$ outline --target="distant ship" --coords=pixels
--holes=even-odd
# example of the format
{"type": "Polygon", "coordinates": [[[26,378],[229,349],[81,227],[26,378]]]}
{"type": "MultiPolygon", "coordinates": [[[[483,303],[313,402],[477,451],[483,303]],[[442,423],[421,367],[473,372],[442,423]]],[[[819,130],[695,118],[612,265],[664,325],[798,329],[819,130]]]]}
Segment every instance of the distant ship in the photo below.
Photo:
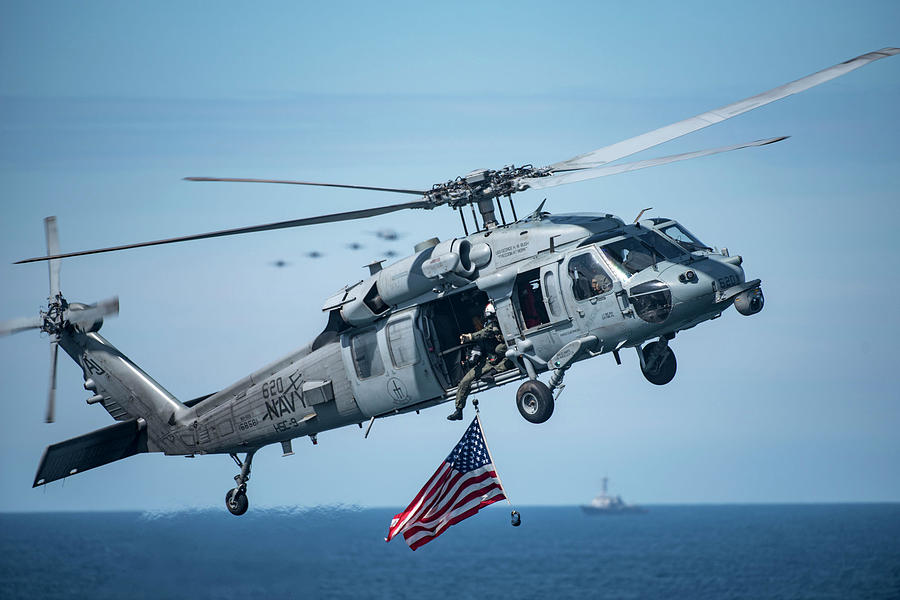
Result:
{"type": "Polygon", "coordinates": [[[612,496],[608,494],[607,489],[608,477],[602,478],[602,490],[601,494],[594,498],[590,504],[581,506],[584,513],[594,515],[646,513],[646,509],[639,506],[626,504],[620,496],[612,496]]]}

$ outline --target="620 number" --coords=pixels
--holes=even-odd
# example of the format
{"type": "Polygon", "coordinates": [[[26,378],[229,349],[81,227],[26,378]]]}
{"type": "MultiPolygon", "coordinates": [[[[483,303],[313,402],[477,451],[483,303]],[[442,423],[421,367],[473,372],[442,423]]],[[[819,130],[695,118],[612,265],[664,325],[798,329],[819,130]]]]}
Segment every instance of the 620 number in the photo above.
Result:
{"type": "Polygon", "coordinates": [[[262,394],[264,399],[268,399],[270,397],[274,397],[283,393],[284,389],[282,378],[278,377],[267,382],[262,385],[262,394]]]}

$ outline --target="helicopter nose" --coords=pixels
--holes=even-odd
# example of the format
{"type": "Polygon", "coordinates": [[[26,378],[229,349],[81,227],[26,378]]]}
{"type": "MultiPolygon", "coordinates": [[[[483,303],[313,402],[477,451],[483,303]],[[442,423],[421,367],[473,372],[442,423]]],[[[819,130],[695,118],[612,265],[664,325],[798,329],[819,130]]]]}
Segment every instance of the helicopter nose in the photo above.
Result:
{"type": "MultiPolygon", "coordinates": [[[[671,290],[675,306],[681,308],[679,312],[697,315],[715,310],[720,303],[718,293],[727,289],[745,282],[745,275],[738,256],[723,260],[712,257],[682,265],[675,265],[666,270],[663,275],[671,290]]],[[[762,299],[754,300],[752,310],[748,299],[748,310],[754,311],[741,314],[754,314],[762,308],[762,299]]]]}

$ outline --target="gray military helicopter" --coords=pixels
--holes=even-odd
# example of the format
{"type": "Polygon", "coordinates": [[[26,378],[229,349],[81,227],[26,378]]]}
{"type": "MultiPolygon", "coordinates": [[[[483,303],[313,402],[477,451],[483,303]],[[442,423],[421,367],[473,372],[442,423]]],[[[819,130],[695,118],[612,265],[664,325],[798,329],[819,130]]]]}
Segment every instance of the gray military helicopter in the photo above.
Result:
{"type": "Polygon", "coordinates": [[[86,403],[102,405],[118,423],[46,448],[33,484],[38,486],[142,452],[162,452],[169,455],[230,454],[240,470],[226,496],[227,509],[238,516],[248,510],[247,488],[253,457],[261,447],[278,442],[289,455],[294,437],[308,436],[314,444],[320,432],[389,416],[431,407],[451,399],[463,373],[461,335],[479,330],[484,306],[491,301],[515,368],[475,384],[476,391],[524,379],[516,395],[517,410],[532,424],[549,420],[568,368],[586,359],[610,353],[620,365],[620,351],[635,348],[643,375],[653,384],[664,385],[674,378],[677,363],[670,344],[677,333],[718,317],[732,305],[744,316],[759,313],[764,303],[760,279],[746,280],[741,257],[709,247],[674,219],[656,218],[626,222],[612,214],[550,214],[539,209],[520,219],[511,196],[527,189],[540,189],[780,141],[782,137],[616,165],[609,163],[828,81],[876,60],[900,53],[900,48],[887,48],[860,56],[750,98],[549,166],[508,166],[498,170],[481,169],[426,190],[404,189],[299,181],[199,178],[190,180],[260,182],[392,192],[417,196],[416,201],[82,252],[60,253],[55,218],[46,219],[47,255],[18,262],[49,261],[50,291],[48,306],[38,317],[14,320],[0,326],[4,334],[35,328],[50,335],[51,364],[47,422],[53,422],[57,351],[60,346],[83,369],[84,387],[94,394],[86,403]],[[441,241],[434,237],[416,245],[414,254],[384,267],[381,260],[370,265],[368,278],[346,286],[325,301],[326,327],[312,342],[215,393],[182,403],[98,333],[104,317],[118,313],[117,298],[89,305],[68,302],[60,291],[59,272],[62,258],[193,240],[366,218],[409,209],[429,210],[444,204],[459,213],[465,236],[441,241]],[[500,200],[509,202],[509,219],[500,200]],[[471,224],[464,212],[471,207],[471,224]]]}

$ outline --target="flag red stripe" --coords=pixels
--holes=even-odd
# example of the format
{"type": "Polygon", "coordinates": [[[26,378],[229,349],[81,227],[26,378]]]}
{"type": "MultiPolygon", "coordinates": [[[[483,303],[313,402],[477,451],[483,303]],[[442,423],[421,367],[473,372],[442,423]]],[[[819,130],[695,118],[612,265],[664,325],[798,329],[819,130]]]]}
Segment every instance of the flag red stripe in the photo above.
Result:
{"type": "Polygon", "coordinates": [[[483,473],[477,476],[469,478],[463,481],[456,491],[446,498],[442,498],[440,503],[434,506],[432,510],[427,511],[419,520],[419,522],[426,523],[440,517],[447,510],[446,507],[458,504],[457,500],[464,491],[474,485],[480,484],[487,479],[495,479],[495,473],[492,471],[483,473]]]}
{"type": "MultiPolygon", "coordinates": [[[[440,535],[448,528],[477,513],[483,508],[501,500],[506,499],[502,492],[499,495],[488,499],[480,503],[476,506],[453,518],[449,521],[445,527],[433,535],[423,537],[408,545],[413,551],[425,544],[435,539],[440,535]]],[[[406,538],[406,533],[403,537],[406,538]]]]}
{"type": "Polygon", "coordinates": [[[459,501],[447,506],[438,513],[430,516],[427,520],[421,519],[417,520],[414,525],[410,526],[404,531],[404,535],[427,531],[432,531],[440,527],[443,522],[442,519],[462,507],[470,503],[478,497],[484,496],[492,490],[498,490],[502,488],[494,481],[487,485],[479,487],[469,492],[459,501]]]}
{"type": "Polygon", "coordinates": [[[451,470],[452,476],[442,483],[441,488],[435,488],[435,494],[429,494],[428,503],[423,505],[420,510],[416,512],[416,517],[419,518],[424,515],[430,514],[436,505],[440,504],[445,497],[453,490],[457,488],[464,476],[465,475],[455,470],[451,470]]]}
{"type": "MultiPolygon", "coordinates": [[[[440,477],[442,479],[446,478],[448,472],[447,463],[442,463],[425,485],[420,490],[408,506],[406,510],[418,503],[425,493],[433,490],[432,485],[436,478],[440,477]]],[[[434,483],[434,487],[440,484],[440,480],[434,483]]]]}
{"type": "Polygon", "coordinates": [[[420,491],[404,511],[394,516],[396,520],[396,525],[390,527],[388,536],[385,541],[389,541],[406,526],[412,516],[420,513],[422,509],[420,503],[424,501],[422,497],[424,492],[428,490],[430,495],[437,489],[445,483],[448,478],[453,476],[458,473],[452,469],[444,462],[438,469],[429,481],[420,491]],[[430,491],[429,487],[437,475],[441,475],[436,482],[435,480],[430,491]]]}
{"type": "MultiPolygon", "coordinates": [[[[448,502],[453,502],[463,489],[473,484],[484,480],[483,475],[488,474],[492,477],[496,475],[495,471],[483,471],[477,475],[471,476],[473,472],[463,473],[453,470],[454,476],[440,485],[435,487],[428,495],[428,499],[437,494],[428,504],[424,504],[414,514],[415,519],[406,519],[406,523],[424,520],[433,520],[434,513],[442,513],[448,502]]],[[[481,469],[492,467],[492,465],[486,465],[481,469]]]]}

